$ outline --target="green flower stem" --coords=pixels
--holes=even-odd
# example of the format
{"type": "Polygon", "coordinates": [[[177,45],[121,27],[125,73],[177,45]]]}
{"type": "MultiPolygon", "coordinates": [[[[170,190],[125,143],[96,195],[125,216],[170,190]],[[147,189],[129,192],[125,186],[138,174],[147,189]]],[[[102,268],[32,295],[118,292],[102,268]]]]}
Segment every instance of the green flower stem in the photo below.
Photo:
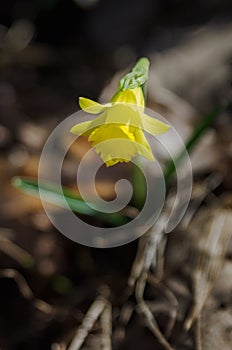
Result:
{"type": "MultiPolygon", "coordinates": [[[[133,196],[132,200],[133,204],[136,208],[140,210],[142,209],[146,199],[147,186],[146,185],[146,180],[142,172],[139,167],[134,164],[133,165],[132,181],[133,185],[133,196]]],[[[139,159],[137,159],[137,164],[139,161],[139,159]]]]}

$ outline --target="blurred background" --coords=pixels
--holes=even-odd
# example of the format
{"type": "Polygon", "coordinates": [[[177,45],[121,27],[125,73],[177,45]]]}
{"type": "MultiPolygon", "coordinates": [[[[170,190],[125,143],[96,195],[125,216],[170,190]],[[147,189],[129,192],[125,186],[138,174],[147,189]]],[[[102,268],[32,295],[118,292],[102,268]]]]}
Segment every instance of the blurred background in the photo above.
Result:
{"type": "MultiPolygon", "coordinates": [[[[232,89],[232,2],[228,0],[185,1],[180,0],[1,0],[0,5],[0,179],[1,183],[0,244],[0,350],[50,349],[55,350],[66,349],[83,317],[102,284],[110,286],[114,324],[116,328],[127,279],[136,253],[137,241],[122,247],[106,250],[87,248],[72,242],[55,230],[44,213],[39,199],[21,193],[11,185],[12,176],[27,176],[37,178],[38,162],[43,145],[53,128],[62,120],[79,109],[77,101],[78,95],[106,102],[115,91],[119,78],[130,69],[139,57],[147,56],[151,62],[147,100],[148,106],[164,115],[177,129],[185,141],[207,112],[216,106],[219,101],[226,99],[229,103],[228,107],[198,142],[191,155],[195,180],[203,184],[210,173],[219,173],[222,179],[218,188],[212,196],[231,195],[232,135],[231,107],[232,89]]],[[[163,349],[141,321],[135,317],[129,324],[125,339],[113,346],[118,349],[163,349]]],[[[191,296],[188,279],[180,272],[186,257],[168,254],[165,279],[177,276],[179,288],[176,293],[181,295],[185,306],[190,304],[191,296]]],[[[219,330],[214,349],[231,349],[232,343],[231,331],[228,337],[223,336],[225,329],[232,325],[231,306],[226,306],[231,300],[232,285],[228,286],[221,299],[220,290],[215,297],[227,312],[228,322],[219,330]]],[[[64,184],[75,187],[74,164],[80,158],[81,150],[89,147],[84,139],[73,150],[64,168],[64,184]]],[[[195,349],[192,335],[181,336],[182,332],[178,322],[171,342],[180,349],[195,349]]],[[[113,184],[108,175],[108,180],[98,183],[99,193],[106,198],[112,198],[113,184]]],[[[100,349],[97,337],[98,329],[97,325],[83,349],[100,349]]],[[[170,240],[170,250],[183,250],[186,238],[181,235],[170,240]]],[[[209,203],[204,216],[206,222],[211,208],[209,203]]],[[[150,293],[149,298],[156,300],[161,296],[150,293]]],[[[212,323],[213,329],[212,307],[207,321],[212,323]]],[[[166,320],[161,312],[159,322],[160,326],[166,320]]],[[[208,336],[204,350],[211,347],[208,336]]],[[[223,281],[220,285],[223,290],[223,281]]]]}

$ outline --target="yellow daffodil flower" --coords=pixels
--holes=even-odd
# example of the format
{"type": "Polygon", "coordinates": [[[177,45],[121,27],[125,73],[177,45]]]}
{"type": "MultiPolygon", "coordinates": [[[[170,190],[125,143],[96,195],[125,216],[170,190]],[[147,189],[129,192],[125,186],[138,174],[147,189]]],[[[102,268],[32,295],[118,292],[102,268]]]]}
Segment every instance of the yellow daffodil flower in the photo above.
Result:
{"type": "Polygon", "coordinates": [[[154,135],[165,133],[169,129],[168,125],[156,119],[151,117],[144,113],[144,98],[141,86],[116,92],[108,104],[100,104],[92,100],[80,96],[79,101],[80,107],[86,112],[92,114],[99,114],[99,116],[93,120],[84,122],[76,125],[71,128],[72,133],[78,135],[83,135],[87,136],[92,145],[100,155],[106,166],[111,166],[121,162],[129,162],[132,158],[138,154],[153,162],[154,158],[151,148],[144,135],[144,131],[154,135]]]}

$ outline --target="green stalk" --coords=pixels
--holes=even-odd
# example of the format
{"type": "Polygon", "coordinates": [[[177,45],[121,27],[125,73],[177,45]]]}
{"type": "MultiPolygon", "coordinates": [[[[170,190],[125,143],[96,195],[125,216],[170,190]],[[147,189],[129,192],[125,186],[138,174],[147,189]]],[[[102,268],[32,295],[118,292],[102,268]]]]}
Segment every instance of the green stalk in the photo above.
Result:
{"type": "MultiPolygon", "coordinates": [[[[139,168],[139,167],[134,164],[133,165],[132,181],[133,185],[133,204],[136,208],[140,210],[142,209],[146,199],[146,192],[147,188],[146,184],[146,180],[142,172],[139,168]]],[[[137,160],[137,164],[139,161],[139,157],[137,160]]]]}

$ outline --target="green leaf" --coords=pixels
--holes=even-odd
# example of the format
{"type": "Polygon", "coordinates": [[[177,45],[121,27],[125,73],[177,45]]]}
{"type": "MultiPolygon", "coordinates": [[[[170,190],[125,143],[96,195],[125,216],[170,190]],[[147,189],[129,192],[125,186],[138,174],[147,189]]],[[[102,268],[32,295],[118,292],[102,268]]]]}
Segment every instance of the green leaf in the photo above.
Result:
{"type": "Polygon", "coordinates": [[[47,202],[63,208],[67,209],[63,199],[65,199],[71,210],[75,212],[80,214],[89,216],[94,217],[102,221],[114,226],[119,226],[124,224],[130,221],[129,217],[120,213],[112,213],[107,214],[99,211],[87,205],[80,196],[76,193],[67,188],[63,187],[61,192],[57,186],[53,184],[45,182],[39,186],[37,180],[32,178],[20,177],[14,177],[12,180],[12,185],[23,192],[33,196],[40,197],[40,192],[44,199],[45,197],[47,202]]]}

